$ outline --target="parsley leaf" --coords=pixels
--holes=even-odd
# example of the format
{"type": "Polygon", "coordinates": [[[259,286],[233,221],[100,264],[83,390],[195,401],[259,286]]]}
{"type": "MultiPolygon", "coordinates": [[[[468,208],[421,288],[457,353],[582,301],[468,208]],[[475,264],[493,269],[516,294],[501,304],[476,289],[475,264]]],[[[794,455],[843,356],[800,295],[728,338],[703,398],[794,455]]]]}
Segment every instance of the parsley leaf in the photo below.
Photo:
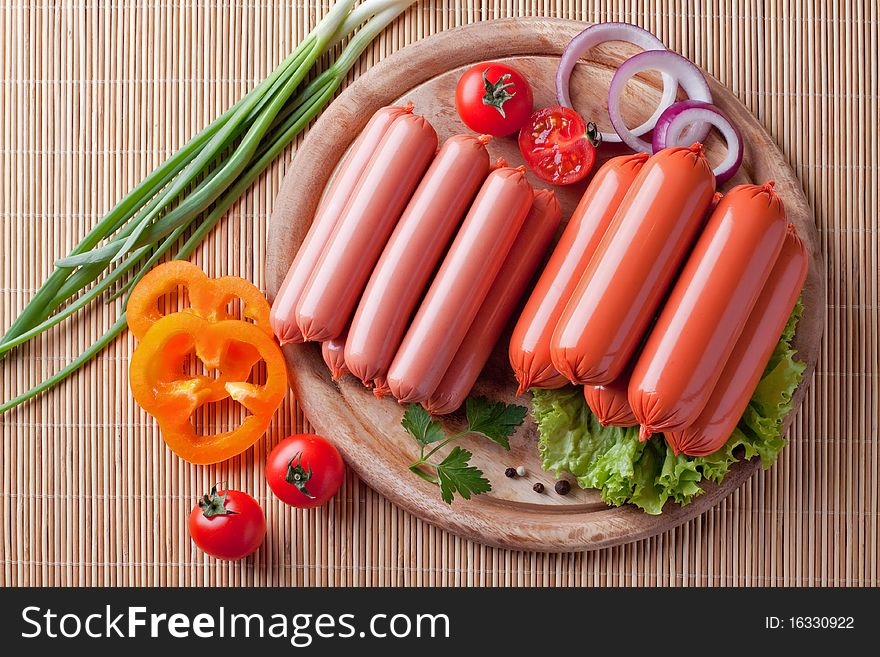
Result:
{"type": "Polygon", "coordinates": [[[470,451],[455,446],[442,462],[436,465],[437,472],[440,484],[441,496],[444,502],[451,504],[453,500],[453,494],[457,491],[464,499],[469,500],[472,494],[480,494],[491,490],[491,484],[483,475],[482,471],[473,466],[469,465],[469,460],[473,456],[470,451]]]}
{"type": "Polygon", "coordinates": [[[470,451],[455,446],[440,464],[432,460],[433,456],[464,435],[475,433],[485,436],[509,450],[509,437],[524,420],[527,409],[521,406],[493,401],[481,397],[467,399],[466,411],[468,423],[467,430],[447,436],[440,423],[436,420],[419,404],[409,404],[404,414],[401,423],[405,430],[414,438],[421,448],[419,458],[409,466],[411,471],[426,481],[440,487],[442,500],[451,505],[456,491],[465,499],[491,490],[491,484],[479,469],[468,464],[473,455],[470,451]]]}
{"type": "Polygon", "coordinates": [[[430,414],[419,404],[409,404],[405,412],[401,424],[410,435],[423,447],[431,443],[442,440],[446,437],[438,421],[433,420],[430,414]]]}
{"type": "Polygon", "coordinates": [[[517,427],[523,423],[527,410],[524,406],[500,402],[493,402],[483,397],[467,398],[466,411],[468,423],[468,431],[486,436],[506,449],[510,449],[508,437],[512,435],[517,427]]]}

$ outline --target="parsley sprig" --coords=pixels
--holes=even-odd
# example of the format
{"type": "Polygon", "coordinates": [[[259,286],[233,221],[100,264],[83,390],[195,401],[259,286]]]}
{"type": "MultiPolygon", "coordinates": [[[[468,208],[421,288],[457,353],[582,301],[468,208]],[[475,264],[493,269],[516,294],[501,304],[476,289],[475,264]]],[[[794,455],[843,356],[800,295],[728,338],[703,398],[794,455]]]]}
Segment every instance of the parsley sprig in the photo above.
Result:
{"type": "Polygon", "coordinates": [[[469,463],[473,453],[456,445],[441,462],[430,460],[439,450],[467,434],[480,434],[509,450],[509,438],[524,420],[527,410],[524,406],[491,401],[483,397],[468,398],[466,405],[467,429],[447,437],[440,424],[419,404],[410,404],[404,414],[401,424],[420,446],[420,458],[409,466],[410,470],[425,480],[439,486],[442,500],[451,505],[455,492],[468,501],[471,496],[491,491],[491,484],[484,476],[482,471],[469,463]]]}

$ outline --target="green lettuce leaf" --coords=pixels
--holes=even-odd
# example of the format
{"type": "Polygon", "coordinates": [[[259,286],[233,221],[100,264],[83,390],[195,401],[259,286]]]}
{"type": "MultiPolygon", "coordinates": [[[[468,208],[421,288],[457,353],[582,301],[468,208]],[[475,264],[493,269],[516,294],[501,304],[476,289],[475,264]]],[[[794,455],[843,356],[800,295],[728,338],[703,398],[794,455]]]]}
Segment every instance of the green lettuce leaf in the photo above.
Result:
{"type": "Polygon", "coordinates": [[[532,413],[539,429],[539,450],[545,470],[571,473],[582,488],[598,490],[604,502],[616,506],[631,502],[649,514],[660,514],[668,499],[684,506],[702,493],[701,480],[721,481],[734,462],[759,456],[765,469],[774,462],[785,444],[782,433],[784,417],[792,408],[791,397],[803,377],[805,365],[796,360],[792,342],[797,322],[803,311],[802,303],[798,301],[750,402],[733,435],[719,451],[706,457],[675,456],[660,434],[643,443],[638,441],[638,428],[602,427],[586,405],[581,388],[571,386],[557,390],[533,389],[532,413]]]}

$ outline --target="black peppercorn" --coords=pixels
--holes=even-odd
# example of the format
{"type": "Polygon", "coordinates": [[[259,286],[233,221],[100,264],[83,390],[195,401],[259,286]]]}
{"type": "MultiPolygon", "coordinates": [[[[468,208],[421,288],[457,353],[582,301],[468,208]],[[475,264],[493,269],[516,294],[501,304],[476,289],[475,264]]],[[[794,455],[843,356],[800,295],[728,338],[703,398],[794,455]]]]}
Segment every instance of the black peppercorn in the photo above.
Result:
{"type": "Polygon", "coordinates": [[[536,493],[543,493],[545,488],[543,484],[544,483],[538,482],[534,484],[533,489],[536,493]]]}
{"type": "Polygon", "coordinates": [[[556,482],[555,487],[554,487],[557,494],[562,495],[566,495],[571,491],[571,486],[568,481],[563,479],[556,482]]]}
{"type": "Polygon", "coordinates": [[[512,467],[508,467],[505,471],[505,476],[509,478],[514,478],[516,475],[516,469],[512,467]]]}

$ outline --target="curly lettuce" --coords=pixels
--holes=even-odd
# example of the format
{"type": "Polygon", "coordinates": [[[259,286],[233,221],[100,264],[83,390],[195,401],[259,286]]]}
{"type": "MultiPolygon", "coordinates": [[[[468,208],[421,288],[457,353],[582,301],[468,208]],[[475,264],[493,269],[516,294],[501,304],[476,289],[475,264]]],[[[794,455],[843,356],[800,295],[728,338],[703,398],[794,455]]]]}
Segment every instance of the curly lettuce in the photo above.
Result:
{"type": "Polygon", "coordinates": [[[581,388],[569,387],[557,390],[533,390],[532,412],[540,432],[539,449],[544,469],[572,474],[583,489],[597,489],[606,503],[615,506],[630,503],[653,515],[660,514],[668,499],[684,506],[704,491],[699,483],[705,479],[719,483],[737,459],[759,457],[765,469],[771,466],[786,443],[783,434],[783,420],[792,407],[792,395],[802,379],[805,364],[796,360],[792,340],[804,306],[798,301],[749,404],[732,436],[720,450],[706,457],[675,456],[659,434],[644,442],[638,441],[638,428],[602,427],[586,405],[581,388]]]}

